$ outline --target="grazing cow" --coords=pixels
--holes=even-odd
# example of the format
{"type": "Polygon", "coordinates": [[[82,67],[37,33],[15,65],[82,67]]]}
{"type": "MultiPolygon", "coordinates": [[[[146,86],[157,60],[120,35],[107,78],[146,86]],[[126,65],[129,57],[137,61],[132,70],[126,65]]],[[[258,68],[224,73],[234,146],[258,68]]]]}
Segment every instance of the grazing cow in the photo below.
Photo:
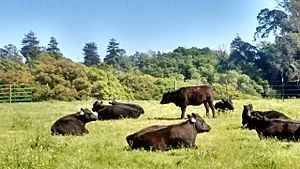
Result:
{"type": "Polygon", "coordinates": [[[109,102],[109,104],[114,105],[120,106],[124,106],[126,108],[130,108],[136,111],[141,114],[144,114],[144,111],[142,107],[136,104],[126,103],[117,102],[116,100],[111,100],[113,101],[109,102]]]}
{"type": "Polygon", "coordinates": [[[212,111],[213,117],[215,117],[215,111],[213,103],[213,90],[211,86],[207,85],[203,85],[201,86],[197,86],[183,87],[177,90],[165,93],[164,93],[161,101],[160,104],[167,104],[172,102],[173,103],[177,106],[181,108],[181,119],[185,118],[184,117],[184,114],[188,105],[200,105],[203,103],[206,109],[206,116],[208,116],[209,111],[209,107],[210,107],[212,111]]]}
{"type": "Polygon", "coordinates": [[[126,137],[127,142],[132,149],[143,148],[146,150],[161,150],[163,151],[168,150],[171,148],[178,148],[183,147],[192,148],[196,148],[195,141],[197,133],[208,132],[211,128],[198,114],[192,113],[192,115],[188,115],[188,120],[179,124],[169,125],[168,126],[160,125],[152,126],[141,130],[137,132],[126,137]]]}
{"type": "Polygon", "coordinates": [[[295,141],[299,141],[300,137],[300,121],[296,121],[288,119],[271,119],[261,115],[258,113],[254,115],[251,114],[251,112],[248,112],[249,122],[248,120],[247,127],[249,129],[255,129],[260,139],[261,138],[265,138],[270,137],[275,138],[279,140],[295,141]]]}
{"type": "Polygon", "coordinates": [[[137,111],[131,108],[122,106],[114,105],[104,105],[103,102],[96,101],[93,105],[92,111],[93,111],[98,113],[98,119],[101,120],[117,119],[124,118],[137,118],[140,116],[140,112],[137,111]]]}
{"type": "Polygon", "coordinates": [[[65,135],[81,135],[89,133],[89,131],[85,128],[85,124],[90,122],[93,121],[97,120],[97,118],[91,111],[86,108],[85,109],[81,108],[82,109],[78,112],[77,113],[64,116],[56,121],[52,126],[51,129],[51,134],[54,135],[60,135],[58,134],[65,135]]]}
{"type": "Polygon", "coordinates": [[[290,119],[290,118],[282,113],[281,113],[277,111],[257,111],[253,110],[252,104],[248,104],[250,105],[244,105],[244,107],[242,115],[242,123],[243,127],[241,128],[247,128],[247,125],[250,118],[249,114],[254,115],[258,114],[262,116],[264,116],[270,119],[290,119]]]}
{"type": "Polygon", "coordinates": [[[219,110],[217,111],[223,110],[221,111],[228,110],[234,110],[233,103],[231,99],[222,99],[222,100],[216,103],[215,105],[215,109],[219,110]]]}

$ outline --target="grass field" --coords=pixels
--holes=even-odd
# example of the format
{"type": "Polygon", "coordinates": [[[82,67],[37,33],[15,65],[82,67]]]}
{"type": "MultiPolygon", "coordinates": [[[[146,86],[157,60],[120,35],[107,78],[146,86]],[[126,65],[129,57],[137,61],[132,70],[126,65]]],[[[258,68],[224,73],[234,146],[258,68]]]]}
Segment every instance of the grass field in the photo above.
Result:
{"type": "MultiPolygon", "coordinates": [[[[198,134],[196,141],[198,149],[176,149],[164,152],[158,151],[154,152],[150,152],[142,150],[128,150],[128,146],[126,142],[126,136],[142,128],[156,124],[172,124],[182,122],[178,119],[173,119],[180,117],[180,109],[173,104],[164,105],[160,105],[158,101],[134,101],[142,106],[146,113],[137,119],[126,119],[110,121],[97,121],[86,124],[90,134],[83,136],[51,136],[50,132],[50,128],[54,121],[64,115],[73,113],[77,111],[82,107],[92,108],[93,100],[77,102],[60,102],[56,101],[50,102],[5,104],[0,104],[0,113],[1,117],[0,128],[0,169],[9,168],[14,169],[19,168],[56,169],[75,168],[82,169],[97,168],[102,169],[109,168],[113,169],[120,168],[126,168],[130,169],[141,168],[149,169],[172,168],[230,169],[241,168],[245,169],[262,168],[300,168],[300,143],[290,142],[282,142],[274,139],[260,140],[254,130],[241,130],[241,115],[244,104],[252,103],[255,110],[275,110],[280,111],[295,119],[300,119],[300,100],[297,99],[283,100],[234,100],[235,109],[234,112],[223,113],[217,114],[217,118],[204,117],[205,120],[212,128],[211,132],[198,134]]],[[[188,106],[187,113],[197,112],[202,118],[206,112],[202,104],[201,106],[188,106]]]]}

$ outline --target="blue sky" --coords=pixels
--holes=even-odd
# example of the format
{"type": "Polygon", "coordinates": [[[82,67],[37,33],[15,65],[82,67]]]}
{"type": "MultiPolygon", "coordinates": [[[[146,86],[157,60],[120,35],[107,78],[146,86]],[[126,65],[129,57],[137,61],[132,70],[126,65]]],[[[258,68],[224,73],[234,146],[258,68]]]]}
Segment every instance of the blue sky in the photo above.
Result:
{"type": "Polygon", "coordinates": [[[82,49],[87,42],[95,42],[98,47],[98,52],[102,60],[106,54],[106,49],[110,38],[115,38],[120,44],[120,48],[126,49],[127,55],[133,54],[137,51],[142,52],[146,52],[150,50],[168,52],[180,46],[188,48],[192,47],[217,49],[221,46],[229,47],[230,43],[237,34],[245,41],[253,44],[253,35],[258,24],[256,18],[261,9],[266,8],[274,9],[276,5],[276,0],[3,0],[0,5],[0,48],[10,43],[16,45],[19,49],[22,47],[21,42],[25,35],[31,30],[35,33],[41,45],[46,47],[52,36],[56,38],[59,44],[59,47],[64,56],[76,61],[83,61],[83,54],[82,49]]]}

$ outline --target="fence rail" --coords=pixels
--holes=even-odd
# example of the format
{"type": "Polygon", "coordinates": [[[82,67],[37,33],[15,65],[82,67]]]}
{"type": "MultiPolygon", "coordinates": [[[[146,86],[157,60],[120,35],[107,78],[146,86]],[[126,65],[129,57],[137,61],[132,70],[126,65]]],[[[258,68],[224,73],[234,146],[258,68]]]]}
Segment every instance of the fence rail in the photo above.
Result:
{"type": "Polygon", "coordinates": [[[0,102],[10,102],[8,103],[17,102],[28,102],[32,101],[32,89],[29,85],[19,84],[0,84],[0,102]]]}

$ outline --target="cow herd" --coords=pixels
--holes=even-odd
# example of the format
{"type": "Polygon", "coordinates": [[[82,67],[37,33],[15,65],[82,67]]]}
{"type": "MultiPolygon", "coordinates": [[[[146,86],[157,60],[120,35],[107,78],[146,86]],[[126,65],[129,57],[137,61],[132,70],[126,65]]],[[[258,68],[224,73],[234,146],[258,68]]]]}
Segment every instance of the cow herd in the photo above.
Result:
{"type": "MultiPolygon", "coordinates": [[[[147,150],[168,150],[172,148],[188,147],[189,148],[196,148],[195,141],[198,133],[209,132],[211,128],[197,113],[187,114],[187,118],[185,121],[178,124],[164,125],[155,125],[144,128],[126,137],[126,141],[131,149],[136,149],[141,148],[147,150]]],[[[51,126],[51,135],[82,135],[90,133],[85,127],[85,124],[97,120],[104,120],[128,118],[137,118],[145,112],[142,107],[136,104],[128,103],[123,103],[112,100],[106,105],[101,101],[97,101],[93,104],[92,111],[98,113],[96,117],[88,108],[81,108],[79,112],[61,117],[51,126]]],[[[291,120],[291,119],[282,113],[275,111],[265,111],[265,112],[253,110],[253,107],[250,103],[249,105],[245,105],[242,114],[242,129],[256,130],[259,138],[272,137],[282,140],[297,141],[300,139],[300,121],[291,120]]],[[[183,120],[187,105],[199,105],[204,104],[206,111],[206,116],[209,116],[209,109],[212,109],[212,117],[215,117],[215,109],[219,111],[229,110],[230,111],[234,110],[232,99],[223,99],[219,102],[213,105],[213,91],[211,86],[205,85],[197,86],[184,87],[171,92],[164,93],[160,103],[163,104],[173,103],[177,106],[181,108],[181,114],[180,118],[183,120]]]]}

